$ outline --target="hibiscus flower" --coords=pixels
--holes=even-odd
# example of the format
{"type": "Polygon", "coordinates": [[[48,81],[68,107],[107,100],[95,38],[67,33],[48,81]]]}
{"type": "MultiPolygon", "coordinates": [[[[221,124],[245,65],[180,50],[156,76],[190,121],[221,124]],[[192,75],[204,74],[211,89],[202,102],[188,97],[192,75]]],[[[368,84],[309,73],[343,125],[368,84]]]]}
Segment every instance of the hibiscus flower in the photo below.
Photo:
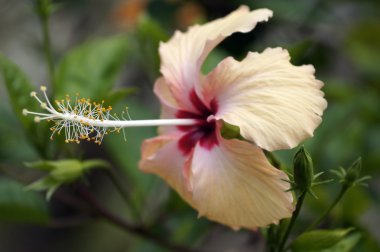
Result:
{"type": "Polygon", "coordinates": [[[142,146],[142,158],[139,164],[142,171],[157,174],[169,183],[199,214],[217,222],[236,228],[252,228],[265,226],[291,216],[293,209],[293,196],[289,190],[288,177],[284,172],[273,167],[267,160],[263,150],[271,151],[295,147],[303,140],[313,135],[313,131],[321,123],[321,116],[327,104],[321,89],[323,83],[315,78],[313,65],[293,66],[287,51],[280,48],[269,48],[260,53],[249,52],[245,59],[238,61],[231,57],[224,59],[207,75],[201,74],[201,67],[208,54],[225,38],[236,32],[246,33],[252,30],[258,22],[267,21],[272,15],[272,11],[265,9],[250,11],[248,7],[243,6],[227,16],[202,25],[191,26],[186,32],[176,32],[168,42],[160,44],[161,70],[162,76],[155,82],[154,91],[162,105],[161,119],[192,119],[196,121],[191,125],[159,127],[159,136],[146,140],[142,146]],[[220,133],[224,123],[238,126],[243,139],[224,139],[220,133]]]}

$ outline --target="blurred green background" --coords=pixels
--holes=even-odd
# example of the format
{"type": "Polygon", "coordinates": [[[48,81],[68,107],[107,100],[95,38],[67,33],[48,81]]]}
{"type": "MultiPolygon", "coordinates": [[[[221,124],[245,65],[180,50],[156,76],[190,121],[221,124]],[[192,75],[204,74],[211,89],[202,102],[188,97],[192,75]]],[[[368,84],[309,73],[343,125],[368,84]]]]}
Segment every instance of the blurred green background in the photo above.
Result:
{"type": "MultiPolygon", "coordinates": [[[[361,233],[360,240],[351,251],[380,251],[380,0],[300,0],[286,1],[280,0],[192,1],[170,0],[163,1],[133,0],[69,0],[55,1],[57,9],[51,16],[50,27],[53,57],[56,70],[53,82],[49,77],[44,56],[40,24],[32,1],[14,0],[0,0],[0,73],[1,77],[0,88],[0,252],[91,251],[167,251],[156,244],[129,234],[93,215],[82,201],[75,197],[75,185],[63,185],[47,203],[42,194],[24,190],[24,186],[41,177],[43,173],[26,167],[25,162],[71,158],[82,159],[100,158],[108,161],[114,168],[143,222],[151,231],[159,236],[185,246],[212,251],[262,251],[263,239],[259,233],[243,230],[236,232],[204,219],[198,219],[196,212],[188,206],[156,176],[140,172],[137,167],[141,140],[156,135],[155,128],[127,129],[127,141],[120,135],[110,135],[100,147],[91,143],[67,144],[61,139],[50,142],[46,123],[34,124],[33,119],[22,117],[21,109],[25,107],[32,109],[34,105],[28,93],[42,84],[46,84],[52,97],[61,98],[67,93],[95,99],[104,99],[118,111],[128,105],[132,119],[159,118],[159,104],[152,92],[152,84],[159,75],[158,42],[167,40],[175,29],[184,29],[189,25],[224,16],[242,4],[255,8],[265,7],[274,10],[274,17],[267,23],[259,24],[255,30],[247,34],[235,34],[224,41],[210,56],[204,66],[204,72],[208,72],[228,54],[240,59],[249,51],[261,51],[265,48],[281,46],[289,50],[294,64],[314,64],[318,78],[325,83],[324,91],[329,104],[314,138],[304,142],[311,154],[318,172],[350,165],[358,156],[362,156],[364,173],[372,176],[368,188],[358,187],[351,189],[324,224],[325,228],[341,228],[353,226],[361,233]]],[[[133,216],[103,170],[95,170],[88,173],[80,183],[85,183],[101,202],[115,212],[129,219],[133,216]]],[[[296,226],[296,231],[312,221],[334,199],[339,189],[336,182],[316,188],[318,200],[309,197],[296,226]]],[[[288,168],[291,162],[295,150],[275,152],[288,168]]],[[[322,176],[329,178],[334,176],[328,172],[322,176]]]]}

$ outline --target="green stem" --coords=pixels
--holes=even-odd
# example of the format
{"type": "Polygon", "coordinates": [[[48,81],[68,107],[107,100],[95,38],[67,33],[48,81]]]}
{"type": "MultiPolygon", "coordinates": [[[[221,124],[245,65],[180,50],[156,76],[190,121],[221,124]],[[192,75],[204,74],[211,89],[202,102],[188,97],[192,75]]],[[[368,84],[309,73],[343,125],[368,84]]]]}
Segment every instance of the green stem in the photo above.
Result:
{"type": "Polygon", "coordinates": [[[296,208],[292,216],[289,224],[286,230],[284,235],[281,240],[278,250],[278,252],[282,252],[284,251],[284,247],[286,243],[288,237],[298,216],[302,207],[307,191],[303,191],[298,199],[296,206],[296,208]]]}
{"type": "Polygon", "coordinates": [[[49,33],[49,22],[50,12],[49,8],[51,8],[50,3],[50,1],[46,2],[42,0],[38,0],[37,12],[40,20],[42,30],[43,42],[43,46],[46,63],[47,64],[50,81],[53,87],[54,81],[54,63],[52,55],[51,41],[49,33]]]}
{"type": "Polygon", "coordinates": [[[49,72],[50,81],[53,86],[54,80],[54,64],[52,54],[51,46],[51,42],[49,34],[49,30],[48,17],[40,19],[42,23],[43,39],[43,44],[45,56],[49,72]]]}
{"type": "Polygon", "coordinates": [[[275,252],[275,243],[274,245],[276,234],[276,226],[272,224],[268,229],[267,233],[266,242],[266,246],[265,251],[270,252],[275,252]]]}
{"type": "Polygon", "coordinates": [[[177,252],[195,252],[198,250],[193,250],[170,242],[167,240],[165,240],[153,233],[149,230],[142,226],[136,225],[129,223],[117,215],[111,212],[106,208],[102,205],[99,202],[85,187],[79,185],[78,190],[78,194],[90,205],[92,209],[96,214],[98,216],[103,218],[109,222],[123,229],[128,232],[138,236],[145,239],[149,240],[163,247],[170,251],[177,252]]]}
{"type": "Polygon", "coordinates": [[[329,214],[331,211],[337,204],[339,202],[346,192],[348,190],[349,186],[345,185],[343,185],[338,195],[334,201],[326,211],[315,221],[304,231],[309,231],[313,229],[319,225],[329,214]]]}

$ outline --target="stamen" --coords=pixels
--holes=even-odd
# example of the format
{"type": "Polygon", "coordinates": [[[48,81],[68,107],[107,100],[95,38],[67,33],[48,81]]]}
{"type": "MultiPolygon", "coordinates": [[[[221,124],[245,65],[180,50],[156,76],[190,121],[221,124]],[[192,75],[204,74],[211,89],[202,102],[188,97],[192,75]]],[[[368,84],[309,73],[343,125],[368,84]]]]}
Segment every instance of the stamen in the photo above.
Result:
{"type": "Polygon", "coordinates": [[[40,89],[43,94],[44,102],[39,98],[36,92],[31,92],[30,96],[37,100],[43,110],[49,113],[42,113],[30,111],[26,109],[22,110],[23,115],[35,115],[34,121],[38,123],[44,120],[52,121],[54,124],[50,129],[52,133],[49,139],[53,140],[55,134],[60,135],[63,129],[66,143],[74,142],[79,144],[81,140],[92,141],[100,145],[103,140],[104,136],[112,132],[120,133],[122,129],[124,138],[126,140],[124,128],[129,127],[159,126],[174,125],[192,125],[198,122],[196,119],[170,119],[148,120],[132,120],[128,111],[128,106],[121,114],[121,119],[115,114],[111,114],[112,106],[105,106],[104,99],[99,103],[93,102],[89,99],[83,98],[79,98],[79,94],[76,94],[75,103],[71,104],[71,99],[69,95],[66,95],[66,99],[56,100],[57,110],[51,104],[46,93],[47,88],[41,85],[40,89]],[[125,113],[127,118],[123,117],[125,113]]]}

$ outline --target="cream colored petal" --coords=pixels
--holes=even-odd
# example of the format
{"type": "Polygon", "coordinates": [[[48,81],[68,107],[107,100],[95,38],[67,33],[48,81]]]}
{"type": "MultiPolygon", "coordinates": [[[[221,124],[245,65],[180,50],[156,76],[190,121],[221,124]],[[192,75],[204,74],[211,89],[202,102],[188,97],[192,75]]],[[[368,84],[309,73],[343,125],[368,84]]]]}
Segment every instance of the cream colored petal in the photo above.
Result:
{"type": "Polygon", "coordinates": [[[221,62],[206,78],[202,85],[202,95],[207,103],[216,98],[218,105],[217,119],[222,119],[231,124],[239,126],[243,137],[255,143],[260,147],[269,151],[294,147],[306,138],[312,136],[315,129],[321,122],[321,117],[327,105],[324,94],[321,90],[323,83],[315,78],[313,65],[295,66],[289,62],[290,58],[288,52],[280,48],[270,48],[261,53],[249,53],[245,59],[239,62],[230,57],[221,62]]]}
{"type": "Polygon", "coordinates": [[[169,107],[174,108],[178,108],[179,107],[171,91],[170,91],[168,83],[167,83],[163,77],[159,77],[156,81],[154,85],[154,92],[157,96],[162,104],[164,104],[169,107]]]}
{"type": "Polygon", "coordinates": [[[270,165],[261,149],[249,143],[235,139],[231,140],[227,140],[219,137],[220,145],[211,150],[207,150],[197,145],[194,151],[191,165],[190,186],[193,192],[193,201],[201,216],[205,216],[210,219],[229,226],[233,228],[251,228],[267,226],[272,223],[278,223],[279,219],[290,217],[293,210],[293,198],[291,192],[285,192],[289,187],[288,183],[282,180],[288,178],[286,174],[270,165]]]}
{"type": "MultiPolygon", "coordinates": [[[[170,90],[168,85],[163,77],[161,77],[156,80],[154,87],[154,92],[157,96],[159,99],[161,103],[161,114],[160,118],[165,119],[169,119],[176,118],[176,112],[180,109],[170,90]]],[[[164,127],[159,127],[158,130],[159,135],[168,134],[175,132],[179,131],[178,130],[176,126],[162,126],[164,127]]]]}
{"type": "Polygon", "coordinates": [[[185,162],[192,156],[184,157],[177,146],[177,141],[181,135],[166,135],[145,140],[142,145],[141,153],[142,156],[139,165],[140,169],[145,172],[157,174],[169,184],[173,188],[191,205],[193,205],[191,194],[187,188],[184,173],[185,162]]]}
{"type": "Polygon", "coordinates": [[[161,72],[166,80],[170,84],[170,88],[179,103],[183,108],[192,109],[191,103],[189,100],[189,93],[194,87],[196,90],[201,77],[200,69],[203,62],[211,50],[226,37],[235,32],[248,32],[254,28],[258,22],[267,21],[272,15],[272,11],[265,9],[261,9],[250,12],[248,6],[243,6],[238,9],[227,16],[202,25],[197,25],[190,27],[188,31],[184,33],[177,31],[174,35],[168,42],[160,44],[159,52],[161,57],[161,72]]]}
{"type": "MultiPolygon", "coordinates": [[[[176,118],[176,114],[178,110],[164,104],[161,104],[161,113],[160,118],[163,119],[171,119],[176,118]]],[[[158,127],[158,134],[160,135],[176,133],[180,133],[181,132],[178,128],[178,127],[173,125],[171,126],[162,126],[158,127]]]]}

